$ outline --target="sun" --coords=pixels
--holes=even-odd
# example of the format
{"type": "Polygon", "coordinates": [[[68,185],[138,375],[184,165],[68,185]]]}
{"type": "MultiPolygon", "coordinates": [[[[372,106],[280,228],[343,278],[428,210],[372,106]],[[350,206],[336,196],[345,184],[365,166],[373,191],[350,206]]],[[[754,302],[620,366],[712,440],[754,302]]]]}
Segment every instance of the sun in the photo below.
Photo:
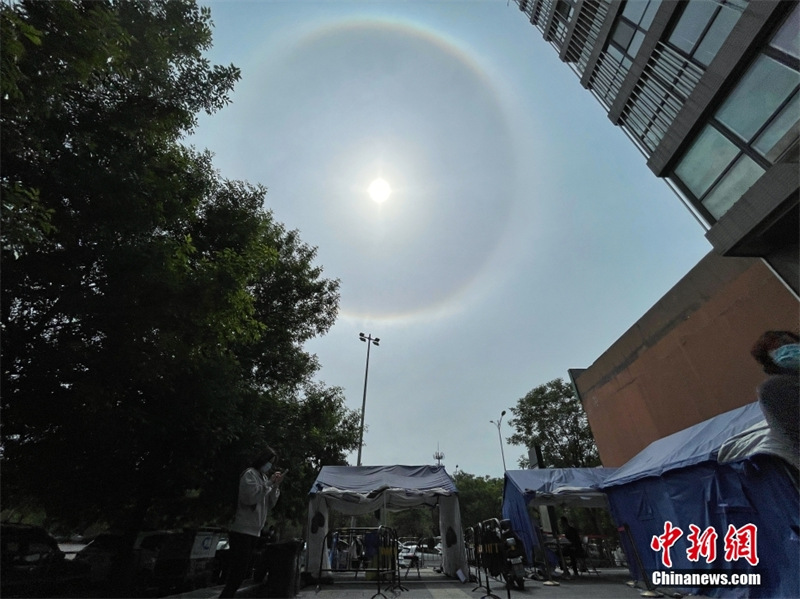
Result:
{"type": "Polygon", "coordinates": [[[388,182],[381,178],[377,178],[368,186],[368,193],[371,199],[380,205],[388,199],[392,191],[388,182]]]}

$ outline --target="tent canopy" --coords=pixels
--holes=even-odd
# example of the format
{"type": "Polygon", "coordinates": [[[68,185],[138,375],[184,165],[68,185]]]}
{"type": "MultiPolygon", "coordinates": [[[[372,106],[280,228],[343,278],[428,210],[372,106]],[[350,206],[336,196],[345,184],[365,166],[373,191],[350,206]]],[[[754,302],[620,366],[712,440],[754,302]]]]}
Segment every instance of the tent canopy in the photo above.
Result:
{"type": "Polygon", "coordinates": [[[652,443],[619,469],[599,487],[607,493],[613,520],[626,531],[620,538],[634,577],[641,580],[654,570],[665,570],[660,552],[652,548],[652,540],[665,532],[666,522],[682,529],[682,535],[671,551],[672,568],[700,573],[710,571],[762,572],[761,586],[678,586],[681,592],[712,597],[800,597],[800,558],[796,531],[800,529],[800,508],[796,472],[785,461],[786,452],[775,439],[769,439],[769,429],[763,425],[763,414],[756,402],[717,416],[652,443]],[[758,535],[751,546],[758,551],[759,564],[755,567],[743,559],[729,560],[723,557],[729,530],[751,525],[758,535]],[[688,555],[690,524],[701,530],[713,529],[718,534],[716,559],[710,564],[707,559],[690,560],[688,555]]]}
{"type": "Polygon", "coordinates": [[[743,432],[764,420],[762,412],[757,402],[721,414],[653,442],[621,467],[601,485],[602,489],[653,476],[659,476],[668,471],[686,467],[712,460],[716,460],[719,449],[728,439],[743,432]]]}
{"type": "MultiPolygon", "coordinates": [[[[359,503],[373,499],[379,494],[386,493],[387,507],[409,507],[409,501],[414,505],[420,505],[422,498],[434,498],[438,496],[449,496],[458,493],[455,484],[443,467],[431,466],[413,466],[396,465],[392,466],[324,466],[311,488],[309,495],[323,494],[327,497],[335,497],[343,501],[359,503]]],[[[435,505],[435,501],[427,503],[435,505]]]]}
{"type": "Polygon", "coordinates": [[[533,548],[539,544],[527,509],[529,503],[536,505],[564,505],[580,507],[608,507],[605,493],[599,490],[599,485],[617,470],[613,468],[554,468],[505,471],[502,511],[503,517],[510,520],[513,528],[523,541],[529,563],[533,563],[533,548]]]}
{"type": "Polygon", "coordinates": [[[372,513],[378,510],[397,511],[421,506],[439,507],[439,524],[444,543],[442,548],[444,573],[450,576],[456,576],[459,569],[466,573],[466,556],[463,539],[457,489],[455,483],[442,466],[417,466],[394,465],[390,466],[323,466],[309,493],[309,519],[308,560],[308,571],[320,576],[321,555],[325,550],[325,541],[329,528],[329,513],[333,511],[352,516],[372,513]]]}
{"type": "Polygon", "coordinates": [[[605,493],[599,490],[600,485],[615,472],[616,468],[548,468],[510,471],[505,472],[506,485],[511,485],[515,491],[522,495],[526,503],[533,503],[537,505],[564,505],[586,507],[607,507],[605,493]]]}

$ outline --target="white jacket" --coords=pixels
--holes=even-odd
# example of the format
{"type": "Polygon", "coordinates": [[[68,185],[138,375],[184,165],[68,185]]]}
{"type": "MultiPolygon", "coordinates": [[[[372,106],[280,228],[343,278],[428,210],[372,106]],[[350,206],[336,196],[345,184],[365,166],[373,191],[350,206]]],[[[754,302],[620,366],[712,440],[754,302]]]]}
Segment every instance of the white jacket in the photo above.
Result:
{"type": "Polygon", "coordinates": [[[268,512],[276,503],[280,494],[280,490],[278,486],[272,484],[268,477],[254,468],[249,468],[240,475],[237,511],[233,522],[230,527],[231,531],[258,537],[267,519],[268,512]]]}

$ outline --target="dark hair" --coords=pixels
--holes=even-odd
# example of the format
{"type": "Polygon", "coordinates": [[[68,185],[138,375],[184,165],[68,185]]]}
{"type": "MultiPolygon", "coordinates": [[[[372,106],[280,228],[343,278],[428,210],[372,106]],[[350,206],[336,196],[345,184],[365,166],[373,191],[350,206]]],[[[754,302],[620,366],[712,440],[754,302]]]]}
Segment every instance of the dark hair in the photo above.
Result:
{"type": "Polygon", "coordinates": [[[256,469],[260,469],[265,463],[269,462],[273,462],[273,467],[276,465],[278,457],[277,454],[271,447],[267,446],[264,450],[257,455],[251,463],[250,466],[256,469]]]}
{"type": "Polygon", "coordinates": [[[800,337],[795,333],[791,331],[781,331],[771,330],[763,333],[752,347],[750,352],[753,357],[762,367],[766,374],[783,374],[785,370],[775,364],[769,354],[776,349],[784,345],[800,341],[800,337]]]}

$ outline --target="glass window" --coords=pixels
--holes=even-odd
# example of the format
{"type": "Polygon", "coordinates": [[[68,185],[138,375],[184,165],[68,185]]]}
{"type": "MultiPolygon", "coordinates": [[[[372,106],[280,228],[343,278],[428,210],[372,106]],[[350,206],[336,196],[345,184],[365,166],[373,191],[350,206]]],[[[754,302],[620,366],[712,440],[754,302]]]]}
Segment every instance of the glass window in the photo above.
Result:
{"type": "Polygon", "coordinates": [[[715,117],[744,140],[748,142],[795,89],[800,81],[800,73],[780,63],[768,56],[762,54],[749,69],[717,113],[715,117]]]}
{"type": "Polygon", "coordinates": [[[619,21],[612,36],[613,41],[623,50],[627,50],[629,44],[633,36],[635,30],[631,25],[624,21],[619,21]]]}
{"type": "Polygon", "coordinates": [[[675,169],[676,175],[696,197],[701,197],[735,158],[739,152],[738,148],[714,128],[708,124],[675,169]]]}
{"type": "Polygon", "coordinates": [[[642,43],[644,39],[645,35],[642,31],[636,31],[631,42],[627,52],[629,56],[634,57],[636,56],[642,43]]]}
{"type": "Polygon", "coordinates": [[[648,30],[660,5],[660,0],[651,0],[648,5],[644,15],[640,23],[640,27],[644,30],[648,30]]]}
{"type": "MultiPolygon", "coordinates": [[[[714,219],[720,219],[776,161],[783,159],[788,151],[796,149],[800,131],[800,75],[795,57],[798,53],[798,23],[800,9],[793,7],[793,12],[779,28],[769,45],[749,66],[715,113],[710,123],[700,133],[673,172],[675,179],[681,182],[683,189],[702,205],[714,219]]],[[[745,0],[726,0],[720,7],[716,16],[697,47],[695,57],[700,62],[710,61],[734,26],[742,9],[746,6],[745,0]]]]}
{"type": "Polygon", "coordinates": [[[800,95],[796,92],[792,99],[774,120],[759,136],[753,144],[753,148],[770,162],[774,164],[783,153],[800,135],[798,124],[798,119],[800,115],[800,95]]]}
{"type": "Polygon", "coordinates": [[[741,15],[741,11],[727,6],[722,6],[720,11],[697,49],[694,56],[703,66],[708,66],[716,55],[741,15]]]}
{"type": "Polygon", "coordinates": [[[749,0],[722,0],[726,6],[731,7],[736,10],[740,13],[743,13],[747,8],[749,0]]]}
{"type": "Polygon", "coordinates": [[[574,10],[572,0],[559,0],[556,6],[556,12],[561,18],[566,23],[572,15],[574,10]]]}
{"type": "Polygon", "coordinates": [[[800,59],[800,7],[796,7],[778,32],[774,37],[771,43],[772,46],[796,58],[800,59]]]}
{"type": "Polygon", "coordinates": [[[29,545],[23,560],[28,563],[34,563],[48,558],[53,551],[53,549],[46,543],[39,541],[31,541],[29,545]]]}
{"type": "Polygon", "coordinates": [[[618,63],[622,61],[623,53],[619,49],[612,45],[610,45],[607,51],[609,55],[618,63]]]}
{"type": "Polygon", "coordinates": [[[638,24],[647,7],[647,2],[642,0],[628,0],[625,4],[621,15],[636,25],[638,24]]]}
{"type": "Polygon", "coordinates": [[[692,0],[686,6],[669,39],[669,43],[682,50],[686,53],[690,55],[708,23],[714,15],[716,10],[719,5],[712,0],[692,0]]]}
{"type": "Polygon", "coordinates": [[[715,187],[702,202],[708,211],[717,219],[724,215],[763,174],[766,170],[746,155],[742,155],[715,187]]]}

